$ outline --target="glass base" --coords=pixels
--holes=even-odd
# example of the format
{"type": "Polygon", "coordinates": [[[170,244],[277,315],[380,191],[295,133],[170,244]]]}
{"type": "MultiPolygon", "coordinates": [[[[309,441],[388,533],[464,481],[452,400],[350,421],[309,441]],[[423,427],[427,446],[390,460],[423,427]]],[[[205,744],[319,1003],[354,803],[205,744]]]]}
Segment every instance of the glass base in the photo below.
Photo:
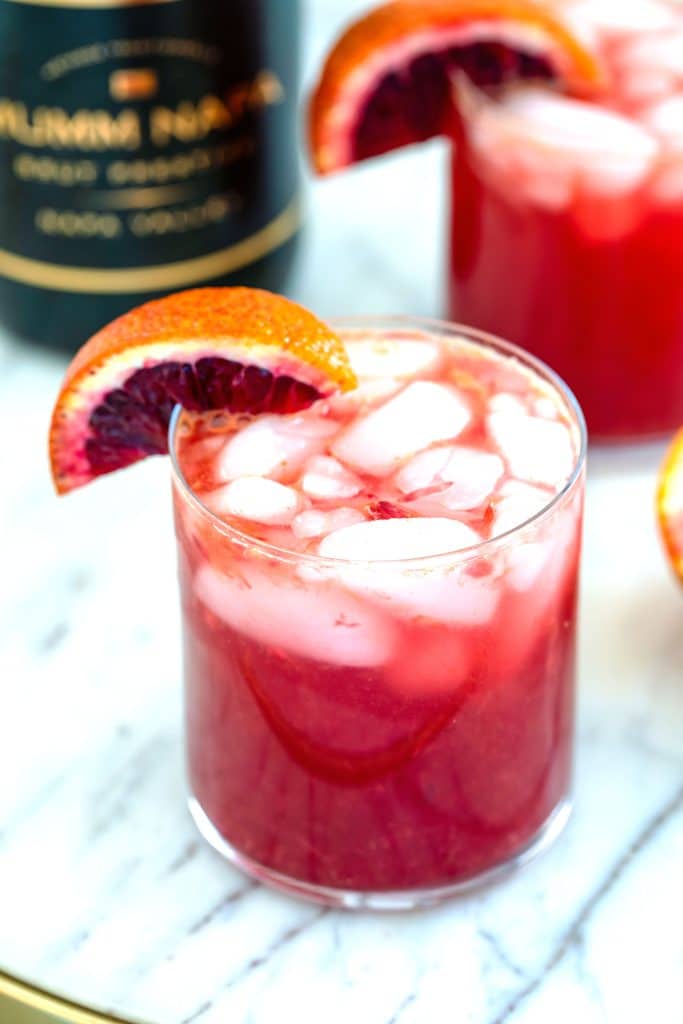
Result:
{"type": "Polygon", "coordinates": [[[258,881],[284,893],[330,907],[354,910],[403,911],[433,906],[453,896],[499,881],[525,866],[554,843],[568,822],[572,809],[572,801],[569,796],[559,803],[538,831],[523,848],[507,860],[469,878],[445,885],[416,889],[360,892],[321,886],[284,875],[265,866],[243,854],[229,843],[216,829],[195,797],[191,796],[188,802],[189,810],[200,833],[207,842],[230,863],[258,881]]]}

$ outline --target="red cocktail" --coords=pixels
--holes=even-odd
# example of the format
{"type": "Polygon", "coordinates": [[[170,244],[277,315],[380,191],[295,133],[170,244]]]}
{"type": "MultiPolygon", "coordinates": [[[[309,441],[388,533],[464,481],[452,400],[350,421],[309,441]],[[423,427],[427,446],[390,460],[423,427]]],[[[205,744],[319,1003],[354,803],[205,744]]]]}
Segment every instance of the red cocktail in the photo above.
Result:
{"type": "Polygon", "coordinates": [[[547,360],[568,382],[581,401],[592,437],[609,440],[660,434],[674,429],[683,420],[683,25],[683,7],[667,0],[639,0],[633,3],[577,0],[553,6],[601,58],[609,74],[609,89],[598,103],[569,99],[540,86],[513,87],[494,99],[462,82],[456,88],[461,119],[454,152],[450,309],[455,317],[503,335],[547,360]]]}
{"type": "Polygon", "coordinates": [[[453,142],[450,314],[456,319],[503,336],[548,361],[578,394],[593,438],[613,440],[654,436],[673,430],[683,420],[683,88],[683,7],[678,0],[544,0],[406,0],[381,3],[346,29],[331,49],[311,101],[310,140],[315,169],[324,174],[440,134],[453,142]]]}
{"type": "Polygon", "coordinates": [[[182,414],[173,425],[174,485],[184,623],[188,762],[193,814],[204,835],[229,858],[267,882],[339,905],[408,906],[431,901],[529,856],[554,836],[567,816],[571,773],[576,592],[583,490],[584,437],[580,412],[557,378],[520,352],[480,334],[437,325],[398,321],[349,326],[341,332],[361,385],[349,394],[326,399],[295,415],[244,420],[225,414],[182,414]]]}

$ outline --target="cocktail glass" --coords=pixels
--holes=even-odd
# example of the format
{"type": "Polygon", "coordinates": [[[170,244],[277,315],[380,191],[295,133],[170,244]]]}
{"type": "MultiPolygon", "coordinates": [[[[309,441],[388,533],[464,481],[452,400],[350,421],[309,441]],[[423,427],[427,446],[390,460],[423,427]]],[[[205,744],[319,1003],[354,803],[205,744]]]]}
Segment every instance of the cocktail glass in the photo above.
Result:
{"type": "Polygon", "coordinates": [[[428,557],[393,560],[332,558],[285,550],[246,533],[217,517],[187,483],[181,454],[185,415],[176,410],[170,429],[184,630],[187,752],[191,812],[203,836],[229,860],[262,881],[319,902],[346,907],[405,908],[429,904],[528,861],[558,834],[569,815],[572,766],[577,581],[584,482],[585,432],[580,409],[564,384],[533,356],[481,332],[439,323],[396,318],[337,323],[342,335],[431,340],[467,354],[467,372],[476,376],[477,359],[505,385],[519,370],[551,400],[572,435],[575,455],[567,479],[542,508],[502,534],[463,550],[428,557]]]}
{"type": "Polygon", "coordinates": [[[601,104],[577,104],[541,86],[509,90],[500,103],[460,80],[455,87],[461,117],[453,151],[450,315],[504,336],[546,360],[573,388],[585,413],[591,438],[606,441],[645,438],[670,432],[683,421],[683,41],[683,7],[664,2],[620,6],[567,3],[564,9],[601,53],[611,78],[611,87],[601,104]]]}

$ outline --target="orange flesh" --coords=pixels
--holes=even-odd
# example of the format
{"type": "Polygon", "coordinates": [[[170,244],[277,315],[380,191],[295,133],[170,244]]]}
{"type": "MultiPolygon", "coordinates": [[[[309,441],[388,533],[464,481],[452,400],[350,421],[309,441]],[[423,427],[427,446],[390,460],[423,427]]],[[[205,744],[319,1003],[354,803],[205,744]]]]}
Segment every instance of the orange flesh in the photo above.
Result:
{"type": "Polygon", "coordinates": [[[174,360],[191,361],[201,357],[213,356],[270,369],[276,377],[280,372],[312,386],[324,394],[353,388],[356,382],[341,341],[324,323],[300,306],[280,296],[250,288],[205,288],[178,293],[136,308],[103,328],[80,349],[68,368],[52,416],[49,444],[52,473],[57,491],[62,494],[90,478],[83,466],[92,410],[137,370],[174,360]]]}
{"type": "Polygon", "coordinates": [[[547,38],[547,57],[568,90],[580,94],[590,94],[599,90],[604,83],[603,70],[595,55],[585,48],[549,9],[529,0],[391,0],[356,22],[340,37],[327,58],[320,80],[312,98],[310,112],[310,137],[313,162],[319,174],[335,169],[327,164],[326,139],[334,127],[337,112],[350,93],[350,81],[359,68],[412,37],[426,32],[451,31],[456,27],[470,29],[474,24],[491,23],[493,39],[496,25],[519,25],[520,30],[532,30],[547,38]]]}

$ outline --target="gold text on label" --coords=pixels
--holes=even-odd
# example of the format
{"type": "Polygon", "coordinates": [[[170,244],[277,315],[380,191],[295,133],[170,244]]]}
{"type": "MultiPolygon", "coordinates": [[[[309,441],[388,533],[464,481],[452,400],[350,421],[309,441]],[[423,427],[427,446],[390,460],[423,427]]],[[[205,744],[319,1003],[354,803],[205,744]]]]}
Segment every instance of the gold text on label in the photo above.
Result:
{"type": "MultiPolygon", "coordinates": [[[[131,186],[161,185],[194,179],[201,174],[229,166],[254,155],[256,147],[254,138],[249,134],[213,146],[197,147],[172,155],[161,155],[145,159],[116,159],[100,167],[95,160],[87,158],[73,160],[22,150],[13,158],[12,168],[15,178],[24,181],[35,181],[67,188],[94,185],[102,175],[103,183],[116,187],[131,186]]],[[[107,205],[106,192],[94,201],[107,205]]]]}
{"type": "Polygon", "coordinates": [[[31,109],[23,102],[0,97],[0,139],[11,140],[31,148],[70,149],[94,152],[112,150],[137,150],[147,137],[154,145],[163,147],[174,141],[189,143],[201,141],[212,133],[229,130],[250,113],[281,102],[284,98],[284,89],[278,77],[272,71],[261,71],[254,79],[232,87],[221,96],[208,94],[195,101],[184,100],[175,106],[152,105],[145,122],[141,112],[127,107],[115,113],[105,109],[67,111],[60,107],[39,106],[31,109]]]}

